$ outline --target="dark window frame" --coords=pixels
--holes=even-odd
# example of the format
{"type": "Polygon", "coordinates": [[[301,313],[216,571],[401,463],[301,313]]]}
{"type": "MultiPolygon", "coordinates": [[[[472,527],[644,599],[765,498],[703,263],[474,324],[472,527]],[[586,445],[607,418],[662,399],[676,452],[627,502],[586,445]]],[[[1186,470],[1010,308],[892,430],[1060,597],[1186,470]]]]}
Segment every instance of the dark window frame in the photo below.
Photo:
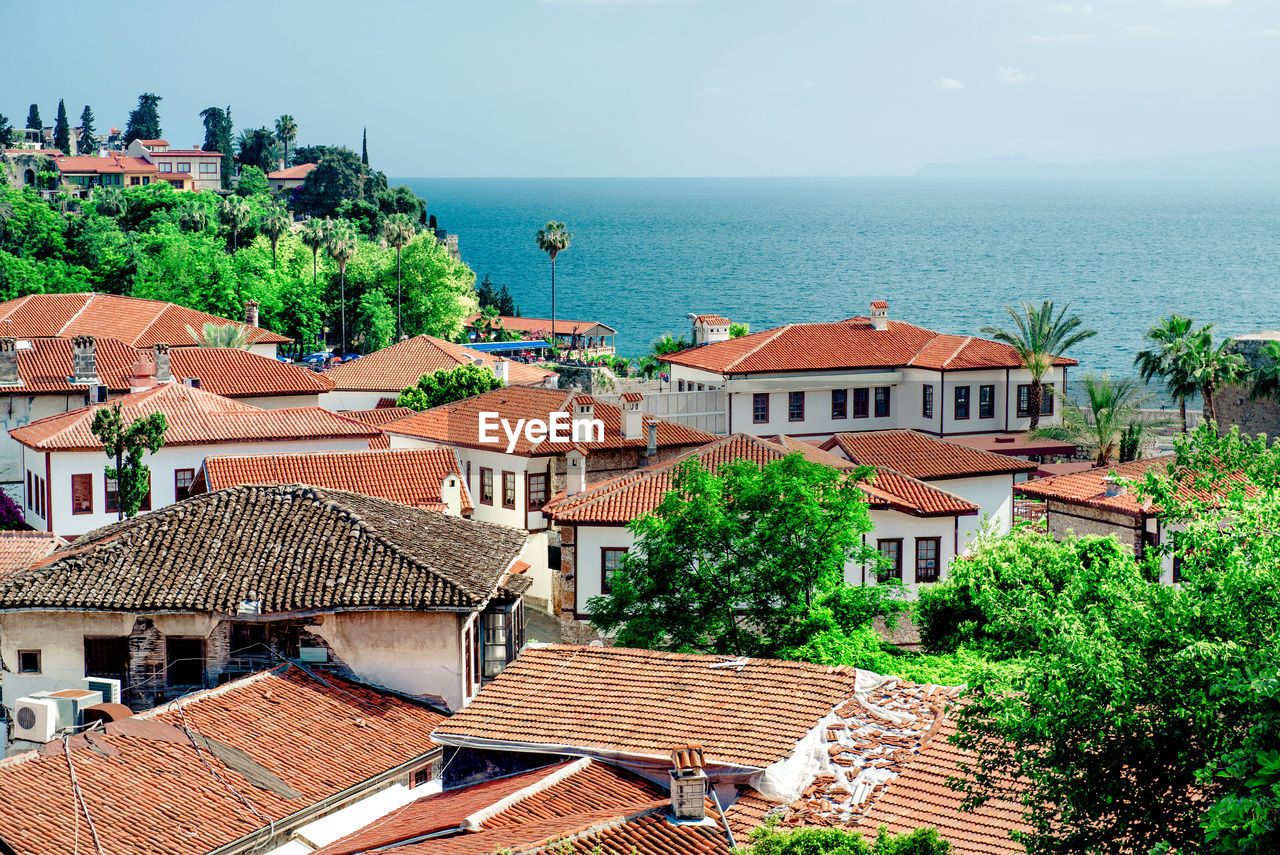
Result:
{"type": "Polygon", "coordinates": [[[856,419],[859,418],[868,418],[870,413],[870,393],[868,387],[860,387],[853,389],[853,396],[852,417],[856,419]]]}
{"type": "Polygon", "coordinates": [[[995,418],[995,390],[996,388],[994,384],[984,384],[979,385],[978,406],[979,412],[978,419],[991,419],[995,418]]]}
{"type": "Polygon", "coordinates": [[[916,553],[916,563],[915,580],[917,584],[938,582],[941,577],[941,537],[919,537],[915,539],[916,553]],[[922,546],[932,545],[933,551],[932,561],[933,566],[931,571],[924,563],[930,560],[922,551],[922,546]]]}
{"type": "Polygon", "coordinates": [[[882,558],[891,556],[885,552],[884,547],[889,546],[896,546],[896,560],[895,567],[887,571],[881,566],[877,566],[877,582],[884,583],[891,579],[902,580],[903,562],[903,538],[885,538],[877,540],[876,547],[877,555],[882,558]]]}
{"type": "Polygon", "coordinates": [[[958,421],[970,419],[971,410],[971,386],[967,385],[958,385],[954,387],[953,418],[958,421]]]}
{"type": "Polygon", "coordinates": [[[92,473],[75,473],[70,476],[71,480],[71,502],[73,515],[92,515],[94,511],[94,486],[92,473]],[[87,496],[88,506],[82,510],[77,506],[77,495],[78,491],[83,496],[87,496]],[[88,479],[88,488],[86,493],[77,489],[77,479],[88,479]]]}
{"type": "Polygon", "coordinates": [[[494,488],[493,469],[489,467],[479,467],[479,500],[480,504],[491,506],[494,504],[494,488]]]}
{"type": "Polygon", "coordinates": [[[805,391],[792,391],[788,393],[788,422],[803,422],[805,418],[805,391]]]}
{"type": "Polygon", "coordinates": [[[610,575],[619,571],[619,566],[609,567],[610,555],[617,555],[616,560],[620,566],[621,557],[630,551],[627,547],[601,547],[600,580],[600,589],[602,594],[607,595],[611,593],[610,575]]]}
{"type": "Polygon", "coordinates": [[[934,417],[934,384],[924,384],[922,387],[922,418],[931,419],[934,417]]]}
{"type": "Polygon", "coordinates": [[[38,649],[17,650],[18,664],[17,674],[42,674],[42,652],[38,649]],[[30,659],[23,659],[27,657],[34,657],[34,668],[29,666],[30,659]]]}
{"type": "MultiPolygon", "coordinates": [[[[1032,383],[1017,385],[1017,418],[1030,418],[1030,391],[1032,383]]],[[[1054,383],[1041,383],[1041,417],[1054,415],[1054,397],[1053,393],[1054,383]]]]}
{"type": "Polygon", "coordinates": [[[769,420],[769,393],[754,393],[752,402],[753,414],[753,423],[758,424],[767,423],[769,420]]]}
{"type": "Polygon", "coordinates": [[[195,474],[195,470],[191,468],[174,469],[174,480],[175,500],[181,500],[187,493],[191,485],[194,481],[195,474]],[[180,484],[180,479],[184,476],[184,472],[187,479],[185,484],[180,484]]]}
{"type": "Polygon", "coordinates": [[[170,688],[187,688],[204,685],[206,668],[208,660],[206,640],[200,637],[178,636],[165,636],[165,664],[166,686],[170,688]],[[199,645],[200,657],[184,656],[174,656],[174,648],[186,644],[199,645]],[[190,673],[194,675],[195,662],[199,662],[200,678],[198,682],[184,682],[177,680],[178,676],[190,673]]]}
{"type": "Polygon", "coordinates": [[[891,387],[885,386],[874,387],[875,418],[887,418],[891,417],[891,387]]]}
{"type": "Polygon", "coordinates": [[[549,495],[549,478],[546,472],[528,472],[526,479],[526,497],[529,510],[540,510],[547,502],[549,495]],[[539,482],[539,485],[535,485],[535,481],[539,482]]]}
{"type": "Polygon", "coordinates": [[[832,389],[831,394],[832,420],[842,420],[848,418],[848,390],[844,389],[832,389]]]}
{"type": "Polygon", "coordinates": [[[514,471],[506,470],[502,470],[502,508],[516,510],[518,497],[518,493],[516,476],[514,471]]]}

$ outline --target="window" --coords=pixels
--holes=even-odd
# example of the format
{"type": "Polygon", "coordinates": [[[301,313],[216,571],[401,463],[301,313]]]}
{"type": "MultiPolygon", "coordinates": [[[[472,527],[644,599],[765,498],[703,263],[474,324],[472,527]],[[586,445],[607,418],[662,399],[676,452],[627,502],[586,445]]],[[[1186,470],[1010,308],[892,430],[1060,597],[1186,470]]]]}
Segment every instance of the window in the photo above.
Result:
{"type": "Polygon", "coordinates": [[[28,470],[26,478],[26,507],[29,509],[34,509],[33,500],[34,495],[33,486],[33,474],[28,470]]]}
{"type": "Polygon", "coordinates": [[[130,657],[129,636],[105,637],[84,636],[84,654],[85,676],[110,678],[128,682],[127,678],[130,657]]]}
{"type": "Polygon", "coordinates": [[[514,472],[508,471],[502,471],[502,507],[512,509],[516,508],[516,477],[514,472]]]}
{"type": "Polygon", "coordinates": [[[18,672],[21,674],[36,674],[41,673],[41,651],[37,650],[24,650],[18,652],[18,672]]]}
{"type": "Polygon", "coordinates": [[[753,396],[753,423],[766,423],[769,421],[769,393],[755,393],[753,396]]]}
{"type": "Polygon", "coordinates": [[[934,386],[931,384],[927,384],[922,387],[922,417],[928,419],[932,419],[934,411],[934,386]]]}
{"type": "Polygon", "coordinates": [[[979,388],[979,419],[991,419],[995,417],[995,385],[981,385],[979,388]]]}
{"type": "Polygon", "coordinates": [[[601,583],[601,591],[604,595],[611,593],[612,587],[611,581],[614,574],[621,569],[622,556],[629,551],[625,548],[601,548],[601,566],[602,570],[601,583]]]}
{"type": "Polygon", "coordinates": [[[72,513],[77,515],[93,513],[93,474],[73,474],[71,477],[72,513]]]}
{"type": "Polygon", "coordinates": [[[463,645],[466,651],[466,660],[465,664],[466,672],[466,682],[468,694],[470,693],[470,687],[474,684],[475,640],[476,625],[478,624],[478,619],[474,624],[468,625],[464,633],[463,640],[463,645]]]}
{"type": "Polygon", "coordinates": [[[152,493],[150,480],[151,474],[149,470],[147,473],[148,483],[147,490],[141,501],[140,507],[140,511],[150,511],[152,507],[152,493]]]}
{"type": "Polygon", "coordinates": [[[162,173],[169,173],[173,171],[171,163],[166,162],[158,163],[158,171],[162,173]]]}
{"type": "Polygon", "coordinates": [[[34,492],[33,501],[34,505],[33,509],[36,515],[45,520],[47,508],[46,505],[47,500],[44,479],[38,475],[34,475],[33,480],[34,492]]]}
{"type": "Polygon", "coordinates": [[[271,652],[267,646],[267,625],[260,623],[238,623],[231,624],[230,639],[230,655],[234,657],[266,657],[271,652]]]}
{"type": "Polygon", "coordinates": [[[831,391],[832,398],[831,403],[832,419],[845,419],[847,416],[847,390],[841,389],[831,391]]]}
{"type": "Polygon", "coordinates": [[[166,676],[167,686],[171,688],[179,688],[201,687],[204,683],[204,640],[200,638],[168,637],[166,641],[166,676]]]}
{"type": "Polygon", "coordinates": [[[141,177],[131,177],[130,182],[130,186],[139,186],[141,183],[141,177]]]}
{"type": "Polygon", "coordinates": [[[491,468],[481,467],[479,471],[480,479],[480,503],[488,505],[493,505],[494,492],[493,471],[491,468]]]}
{"type": "Polygon", "coordinates": [[[954,392],[955,396],[954,417],[957,420],[965,420],[969,419],[970,411],[970,386],[956,386],[954,392]]]}
{"type": "Polygon", "coordinates": [[[916,538],[916,583],[929,583],[937,581],[939,577],[940,538],[916,538]]]}
{"type": "Polygon", "coordinates": [[[902,539],[879,539],[877,543],[877,549],[882,560],[878,573],[878,581],[882,583],[890,579],[902,579],[902,539]]]}
{"type": "Polygon", "coordinates": [[[869,414],[869,397],[867,388],[855,388],[853,391],[853,418],[866,418],[869,414]]]}
{"type": "Polygon", "coordinates": [[[107,478],[105,484],[105,507],[107,512],[119,512],[118,489],[118,483],[116,479],[107,478]]]}
{"type": "Polygon", "coordinates": [[[805,394],[802,390],[798,392],[794,391],[789,393],[788,398],[788,409],[789,421],[795,422],[804,420],[805,403],[805,394]]]}
{"type": "Polygon", "coordinates": [[[410,783],[410,789],[423,786],[433,781],[438,774],[433,763],[413,771],[410,783]]]}
{"type": "Polygon", "coordinates": [[[890,387],[875,387],[875,416],[878,418],[890,417],[890,387]]]}
{"type": "Polygon", "coordinates": [[[188,490],[194,480],[194,469],[176,469],[174,474],[175,494],[175,499],[179,500],[186,496],[188,490]]]}
{"type": "Polygon", "coordinates": [[[191,173],[191,166],[189,162],[178,162],[176,166],[176,171],[180,173],[191,173]]]}
{"type": "Polygon", "coordinates": [[[199,168],[199,172],[203,175],[218,175],[218,163],[214,162],[201,162],[199,168]]]}
{"type": "Polygon", "coordinates": [[[516,655],[523,644],[523,612],[520,603],[496,607],[482,614],[481,619],[481,634],[482,644],[481,655],[482,677],[486,680],[496,677],[516,655]]]}
{"type": "Polygon", "coordinates": [[[685,392],[685,380],[678,380],[678,392],[685,392]]]}
{"type": "MultiPolygon", "coordinates": [[[[1030,398],[1031,384],[1020,384],[1017,388],[1017,414],[1019,418],[1030,418],[1030,398]]],[[[1053,390],[1053,384],[1043,383],[1041,391],[1041,396],[1040,416],[1046,416],[1052,415],[1054,411],[1053,390]]]]}
{"type": "Polygon", "coordinates": [[[531,510],[539,509],[545,505],[548,497],[548,477],[546,473],[529,473],[527,484],[528,505],[531,510]]]}

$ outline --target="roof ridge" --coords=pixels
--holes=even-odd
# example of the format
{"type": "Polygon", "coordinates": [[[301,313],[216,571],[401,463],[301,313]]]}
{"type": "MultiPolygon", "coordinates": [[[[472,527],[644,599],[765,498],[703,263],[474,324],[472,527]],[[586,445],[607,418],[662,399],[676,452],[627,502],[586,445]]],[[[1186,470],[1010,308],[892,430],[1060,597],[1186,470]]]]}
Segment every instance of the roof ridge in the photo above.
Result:
{"type": "MultiPolygon", "coordinates": [[[[89,297],[80,308],[69,318],[65,324],[60,327],[55,335],[60,338],[63,337],[68,327],[76,321],[82,313],[86,311],[90,304],[99,296],[97,292],[89,292],[89,297]]],[[[27,295],[30,297],[35,295],[27,295]]]]}
{"type": "MultiPolygon", "coordinates": [[[[977,505],[952,492],[934,486],[920,479],[908,475],[888,466],[871,466],[877,472],[883,470],[914,484],[928,491],[938,493],[950,497],[967,506],[980,509],[977,505]]],[[[901,496],[886,488],[876,487],[887,493],[906,502],[915,503],[907,497],[901,496]]]]}
{"type": "Polygon", "coordinates": [[[797,324],[789,323],[776,328],[771,331],[762,331],[762,333],[773,333],[766,338],[762,338],[759,343],[741,355],[726,366],[726,371],[731,371],[748,357],[753,356],[763,347],[772,342],[783,333],[793,328],[797,324]]]}
{"type": "Polygon", "coordinates": [[[973,340],[973,336],[964,336],[961,342],[947,359],[943,360],[943,365],[944,367],[957,357],[964,348],[973,340]]]}

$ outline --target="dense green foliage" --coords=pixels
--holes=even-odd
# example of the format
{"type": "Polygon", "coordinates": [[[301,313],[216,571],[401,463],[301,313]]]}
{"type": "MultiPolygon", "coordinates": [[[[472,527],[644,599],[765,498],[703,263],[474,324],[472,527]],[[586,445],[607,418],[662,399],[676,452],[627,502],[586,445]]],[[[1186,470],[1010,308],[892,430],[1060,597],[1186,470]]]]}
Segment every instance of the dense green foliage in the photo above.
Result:
{"type": "Polygon", "coordinates": [[[302,186],[296,191],[293,206],[296,211],[313,216],[333,217],[338,215],[339,206],[345,201],[353,201],[363,197],[363,168],[357,156],[349,149],[337,147],[327,149],[316,167],[307,176],[302,186]]]}
{"type": "Polygon", "coordinates": [[[70,127],[64,100],[60,99],[56,116],[53,145],[65,153],[70,153],[70,127]]]}
{"type": "Polygon", "coordinates": [[[275,170],[281,157],[279,145],[274,132],[264,127],[242,131],[237,142],[238,152],[238,160],[242,167],[249,166],[255,167],[264,174],[275,170]]]}
{"type": "Polygon", "coordinates": [[[136,139],[159,139],[163,137],[158,110],[158,105],[162,98],[152,93],[145,93],[139,96],[138,105],[129,115],[123,140],[126,146],[136,139]]]}
{"type": "Polygon", "coordinates": [[[1123,463],[1135,460],[1141,448],[1165,422],[1145,417],[1141,410],[1150,404],[1150,398],[1136,379],[1112,379],[1109,375],[1086,374],[1079,388],[1083,391],[1084,404],[1060,390],[1057,394],[1061,404],[1062,418],[1059,424],[1039,428],[1035,434],[1069,441],[1091,450],[1094,464],[1102,467],[1116,461],[1123,463]]]}
{"type": "Polygon", "coordinates": [[[276,138],[282,146],[282,159],[285,165],[289,165],[289,148],[297,138],[298,127],[292,115],[284,114],[275,120],[274,126],[276,138]]]}
{"type": "Polygon", "coordinates": [[[1069,306],[1064,306],[1054,315],[1055,303],[1046,300],[1039,306],[1024,302],[1019,311],[1011,307],[1005,307],[1015,326],[1008,330],[993,326],[983,327],[982,333],[1014,348],[1025,369],[1031,373],[1032,379],[1028,402],[1030,414],[1030,429],[1035,430],[1039,424],[1043,391],[1042,379],[1052,366],[1055,359],[1077,344],[1095,335],[1097,331],[1081,328],[1082,320],[1077,316],[1067,316],[1069,306]]]}
{"type": "Polygon", "coordinates": [[[497,289],[487,273],[484,279],[477,288],[477,295],[481,311],[491,308],[496,316],[513,317],[520,317],[520,312],[506,284],[497,289]]]}
{"type": "Polygon", "coordinates": [[[43,129],[43,123],[39,111],[38,105],[34,103],[30,105],[25,127],[28,129],[35,129],[39,130],[43,129]]]}
{"type": "Polygon", "coordinates": [[[232,135],[233,127],[230,107],[223,108],[212,106],[200,111],[205,130],[205,137],[202,148],[207,151],[219,151],[223,156],[221,173],[223,190],[229,188],[233,169],[233,150],[232,135]]]}
{"type": "MultiPolygon", "coordinates": [[[[298,231],[285,230],[278,237],[274,264],[271,241],[261,220],[278,203],[262,195],[236,200],[248,206],[248,225],[239,226],[233,242],[231,226],[220,216],[220,198],[212,193],[180,193],[162,183],[112,192],[99,187],[93,201],[63,209],[57,200],[45,203],[35,191],[0,188],[0,206],[12,211],[0,225],[0,300],[32,293],[97,291],[170,301],[231,319],[241,318],[245,300],[260,301],[262,325],[295,339],[308,353],[327,327],[336,334],[340,317],[338,267],[323,251],[314,258],[316,277],[312,279],[312,252],[298,231]]],[[[400,250],[403,287],[403,324],[407,334],[427,333],[451,340],[461,333],[463,320],[476,309],[473,273],[427,233],[418,233],[400,250]]],[[[381,294],[387,306],[394,305],[397,250],[360,238],[355,255],[346,265],[345,289],[356,323],[377,313],[353,311],[373,291],[381,294]]],[[[352,340],[371,342],[385,339],[353,325],[352,340]]]]}
{"type": "Polygon", "coordinates": [[[95,119],[90,105],[85,105],[80,116],[80,135],[78,139],[79,154],[84,155],[93,154],[96,147],[96,141],[94,123],[95,119]]]}
{"type": "Polygon", "coordinates": [[[163,445],[167,424],[164,414],[158,412],[136,418],[126,425],[122,416],[121,404],[101,408],[95,413],[91,428],[93,433],[103,444],[106,455],[114,464],[105,467],[106,479],[117,483],[118,518],[133,517],[138,513],[151,485],[150,471],[143,461],[143,452],[157,453],[163,445]]]}
{"type": "Polygon", "coordinates": [[[870,843],[858,832],[832,828],[805,828],[784,830],[776,827],[763,826],[752,832],[749,843],[751,855],[948,855],[953,851],[951,845],[939,837],[935,829],[918,829],[908,834],[892,835],[882,826],[874,843],[870,843]]]}
{"type": "Polygon", "coordinates": [[[421,411],[501,388],[504,384],[497,379],[489,368],[472,364],[467,364],[449,369],[439,369],[430,374],[422,375],[416,386],[403,390],[395,405],[421,411]]]}
{"type": "Polygon", "coordinates": [[[16,133],[7,116],[0,114],[0,147],[9,147],[14,144],[16,133]]]}

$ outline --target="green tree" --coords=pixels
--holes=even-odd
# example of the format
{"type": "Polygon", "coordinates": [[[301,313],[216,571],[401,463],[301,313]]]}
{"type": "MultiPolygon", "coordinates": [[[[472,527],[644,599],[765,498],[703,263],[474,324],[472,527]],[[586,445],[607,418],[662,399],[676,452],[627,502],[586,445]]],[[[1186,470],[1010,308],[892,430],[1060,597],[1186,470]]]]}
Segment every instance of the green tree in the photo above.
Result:
{"type": "Polygon", "coordinates": [[[43,123],[39,111],[38,106],[34,103],[30,105],[25,127],[29,129],[43,130],[43,123]]]}
{"type": "Polygon", "coordinates": [[[354,227],[343,221],[336,221],[326,234],[325,249],[328,255],[339,265],[339,304],[341,324],[341,353],[348,353],[348,343],[346,323],[346,271],[348,263],[356,255],[358,240],[354,227]]]}
{"type": "Polygon", "coordinates": [[[568,233],[564,222],[549,221],[543,229],[539,229],[537,235],[537,244],[539,249],[547,253],[551,262],[551,343],[555,344],[556,335],[555,280],[556,258],[559,253],[568,249],[573,235],[568,233]]]}
{"type": "Polygon", "coordinates": [[[363,166],[367,168],[369,165],[369,161],[367,143],[367,127],[362,130],[362,143],[361,162],[363,166]]]}
{"type": "Polygon", "coordinates": [[[208,227],[209,219],[208,209],[198,200],[193,198],[185,201],[179,213],[178,224],[184,230],[190,232],[202,232],[208,227]]]}
{"type": "Polygon", "coordinates": [[[238,159],[242,167],[251,166],[258,168],[263,174],[276,170],[280,157],[280,149],[274,133],[263,127],[242,131],[237,140],[238,159]]]}
{"type": "Polygon", "coordinates": [[[750,333],[750,329],[749,324],[741,323],[730,323],[730,338],[735,338],[744,336],[750,333]]]}
{"type": "Polygon", "coordinates": [[[1028,403],[1031,430],[1038,428],[1043,397],[1043,377],[1052,367],[1054,361],[1072,347],[1095,335],[1097,331],[1081,328],[1082,320],[1077,316],[1066,317],[1070,305],[1064,305],[1055,317],[1053,301],[1044,301],[1039,308],[1024,301],[1020,313],[1011,307],[1005,307],[1015,324],[1015,329],[1011,331],[992,326],[983,327],[982,333],[1014,348],[1024,367],[1031,375],[1028,403]]]}
{"type": "Polygon", "coordinates": [[[377,206],[382,214],[389,215],[400,213],[406,214],[416,223],[423,226],[427,224],[426,203],[409,188],[402,185],[384,191],[378,192],[376,198],[377,206]]]}
{"type": "Polygon", "coordinates": [[[149,467],[143,463],[143,452],[149,452],[153,455],[163,447],[167,423],[163,414],[158,412],[136,418],[125,426],[121,403],[117,404],[99,409],[94,415],[90,431],[103,444],[107,457],[115,464],[105,467],[106,479],[117,483],[118,520],[134,516],[139,512],[143,500],[150,490],[151,483],[149,467]]]}
{"type": "Polygon", "coordinates": [[[1242,355],[1229,351],[1227,339],[1215,346],[1212,337],[1212,324],[1207,324],[1189,338],[1187,357],[1190,378],[1199,389],[1203,402],[1205,420],[1217,424],[1216,402],[1218,393],[1222,387],[1240,382],[1245,378],[1246,366],[1242,355]]]}
{"type": "Polygon", "coordinates": [[[1178,403],[1182,434],[1188,434],[1187,413],[1187,401],[1199,390],[1191,375],[1192,367],[1188,359],[1193,335],[1193,320],[1175,313],[1161,320],[1145,334],[1145,338],[1155,346],[1139,352],[1135,357],[1134,363],[1142,380],[1147,383],[1157,378],[1163,381],[1166,391],[1178,403]]]}
{"type": "Polygon", "coordinates": [[[354,152],[344,148],[328,148],[316,167],[307,175],[302,186],[298,189],[295,203],[299,212],[313,216],[334,217],[343,201],[360,199],[363,194],[363,168],[354,152]]]}
{"type": "Polygon", "coordinates": [[[338,219],[349,222],[358,232],[361,236],[369,240],[377,240],[381,234],[382,214],[376,205],[361,199],[354,200],[345,200],[339,204],[336,214],[338,219]]]}
{"type": "Polygon", "coordinates": [[[1118,457],[1120,463],[1134,459],[1141,443],[1164,424],[1157,420],[1144,418],[1142,410],[1150,401],[1137,380],[1128,379],[1113,380],[1110,376],[1089,374],[1084,376],[1082,386],[1087,408],[1059,392],[1063,414],[1061,424],[1036,430],[1038,434],[1071,441],[1095,449],[1093,457],[1096,466],[1106,466],[1118,457]]]}
{"type": "Polygon", "coordinates": [[[126,213],[127,207],[124,195],[120,189],[112,187],[96,187],[93,192],[93,201],[95,210],[101,215],[118,219],[126,213]]]}
{"type": "Polygon", "coordinates": [[[270,194],[270,184],[264,173],[259,167],[251,165],[241,166],[239,179],[236,188],[236,194],[243,197],[266,194],[270,194]]]}
{"type": "Polygon", "coordinates": [[[226,222],[232,233],[232,254],[238,252],[239,232],[251,224],[253,217],[253,208],[245,199],[237,196],[229,196],[222,200],[220,212],[222,219],[226,222]]]}
{"type": "Polygon", "coordinates": [[[202,110],[200,114],[205,128],[205,137],[202,149],[206,151],[219,151],[223,156],[221,175],[222,179],[221,183],[222,189],[229,189],[234,165],[232,135],[233,127],[230,107],[223,108],[211,106],[202,110]]]}
{"type": "Polygon", "coordinates": [[[383,224],[383,236],[388,245],[396,250],[396,278],[397,282],[396,299],[396,341],[400,340],[403,336],[402,311],[402,284],[401,257],[403,248],[411,241],[416,232],[416,228],[412,220],[404,213],[388,216],[383,224]]]}
{"type": "Polygon", "coordinates": [[[831,828],[809,828],[787,829],[766,825],[752,831],[749,843],[751,855],[951,855],[952,847],[931,828],[924,828],[898,835],[891,834],[882,826],[874,843],[869,843],[859,831],[831,828]]]}
{"type": "Polygon", "coordinates": [[[187,324],[186,329],[193,339],[198,342],[200,347],[248,350],[252,347],[252,343],[249,339],[247,327],[238,324],[230,323],[221,325],[206,321],[199,332],[187,324]]]}
{"type": "Polygon", "coordinates": [[[281,236],[290,230],[292,223],[292,217],[283,205],[273,202],[263,208],[259,221],[259,228],[270,240],[272,255],[272,268],[276,268],[277,256],[277,247],[281,236]]]}
{"type": "Polygon", "coordinates": [[[651,344],[652,354],[656,356],[662,356],[672,354],[688,348],[690,345],[683,335],[679,337],[675,337],[669,331],[655,339],[651,344]]]}
{"type": "Polygon", "coordinates": [[[15,144],[15,139],[16,133],[9,120],[4,114],[0,114],[0,148],[6,148],[15,144]]]}
{"type": "Polygon", "coordinates": [[[296,122],[290,114],[284,114],[277,118],[274,125],[276,138],[282,146],[283,163],[287,166],[289,162],[289,147],[296,140],[298,129],[296,122]]]}
{"type": "Polygon", "coordinates": [[[354,327],[356,331],[355,339],[363,353],[367,353],[382,349],[392,343],[395,332],[395,319],[387,300],[381,289],[374,288],[362,294],[356,305],[354,327]]]}
{"type": "Polygon", "coordinates": [[[832,598],[856,596],[881,597],[889,586],[846,588],[843,569],[850,560],[877,564],[877,554],[862,542],[873,527],[858,480],[869,472],[850,473],[808,461],[797,453],[762,466],[745,459],[711,470],[698,459],[688,460],[674,472],[671,488],[654,512],[628,523],[636,543],[611,579],[609,594],[589,600],[593,624],[623,646],[771,657],[806,643],[815,633],[814,610],[832,608],[832,598]]]}
{"type": "Polygon", "coordinates": [[[318,270],[318,253],[325,245],[327,241],[327,235],[330,221],[313,218],[303,223],[299,233],[300,238],[305,246],[311,250],[313,257],[313,286],[317,284],[318,270]]]}
{"type": "Polygon", "coordinates": [[[138,105],[129,115],[123,140],[126,146],[136,139],[158,139],[163,137],[158,111],[158,105],[162,98],[152,93],[145,93],[139,96],[138,105]]]}
{"type": "Polygon", "coordinates": [[[497,389],[502,388],[502,382],[496,378],[489,368],[472,364],[465,364],[453,368],[439,369],[430,374],[424,374],[416,385],[405,390],[398,396],[396,405],[420,411],[430,409],[497,389]]]}
{"type": "Polygon", "coordinates": [[[80,135],[78,139],[78,147],[81,154],[92,154],[97,147],[94,124],[94,117],[91,107],[86,104],[83,109],[80,118],[80,135]]]}
{"type": "Polygon", "coordinates": [[[71,140],[70,127],[64,101],[60,98],[55,122],[54,141],[54,146],[67,154],[71,154],[71,140]]]}
{"type": "Polygon", "coordinates": [[[340,147],[317,145],[310,146],[296,146],[293,157],[293,165],[299,165],[309,163],[319,164],[331,151],[338,151],[340,147]]]}
{"type": "Polygon", "coordinates": [[[1263,346],[1260,353],[1262,360],[1260,364],[1250,372],[1252,382],[1251,397],[1254,401],[1268,398],[1276,398],[1280,393],[1280,341],[1268,341],[1263,346]]]}

